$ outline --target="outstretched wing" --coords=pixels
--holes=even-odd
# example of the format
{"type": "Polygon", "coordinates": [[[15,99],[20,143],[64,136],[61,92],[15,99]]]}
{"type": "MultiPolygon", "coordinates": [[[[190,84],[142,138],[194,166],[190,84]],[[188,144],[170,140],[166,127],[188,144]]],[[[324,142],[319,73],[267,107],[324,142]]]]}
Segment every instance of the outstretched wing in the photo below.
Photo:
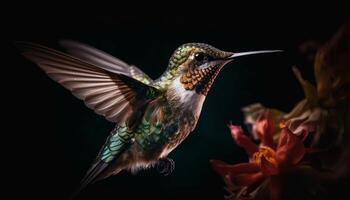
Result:
{"type": "Polygon", "coordinates": [[[68,53],[80,59],[84,60],[101,67],[103,69],[112,71],[115,73],[122,74],[133,78],[148,85],[154,82],[153,80],[141,70],[135,66],[126,64],[126,63],[102,51],[88,45],[84,44],[74,41],[66,40],[62,40],[60,43],[62,47],[66,49],[68,53]]]}
{"type": "MultiPolygon", "coordinates": [[[[43,46],[31,43],[23,42],[17,42],[16,45],[21,50],[23,55],[40,66],[51,78],[59,83],[72,92],[78,98],[84,101],[86,105],[97,113],[104,116],[109,121],[120,123],[130,119],[133,113],[148,102],[161,93],[155,88],[132,78],[131,72],[127,73],[127,66],[124,62],[123,67],[101,65],[96,62],[91,64],[87,56],[87,61],[82,60],[43,46]]],[[[102,62],[102,57],[100,61],[102,62]]]]}

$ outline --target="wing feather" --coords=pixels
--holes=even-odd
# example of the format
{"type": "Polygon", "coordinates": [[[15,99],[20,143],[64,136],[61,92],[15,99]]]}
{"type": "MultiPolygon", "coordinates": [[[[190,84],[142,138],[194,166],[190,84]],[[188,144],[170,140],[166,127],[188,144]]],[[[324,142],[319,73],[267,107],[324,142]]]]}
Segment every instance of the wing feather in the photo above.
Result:
{"type": "Polygon", "coordinates": [[[131,77],[140,81],[146,84],[153,83],[153,80],[141,70],[135,66],[129,65],[121,60],[114,57],[108,54],[88,45],[73,41],[65,40],[60,42],[61,46],[65,48],[72,55],[76,57],[89,62],[97,65],[106,70],[125,75],[131,77]]]}
{"type": "Polygon", "coordinates": [[[108,120],[114,122],[125,122],[119,120],[127,120],[133,112],[152,99],[145,94],[148,89],[157,90],[151,86],[131,78],[131,73],[127,71],[130,66],[116,58],[95,49],[88,48],[84,46],[79,46],[86,57],[82,56],[77,58],[43,46],[24,42],[20,42],[16,44],[22,51],[23,55],[37,64],[47,73],[49,77],[56,81],[72,92],[78,98],[84,101],[86,105],[97,113],[104,116],[108,120]]]}

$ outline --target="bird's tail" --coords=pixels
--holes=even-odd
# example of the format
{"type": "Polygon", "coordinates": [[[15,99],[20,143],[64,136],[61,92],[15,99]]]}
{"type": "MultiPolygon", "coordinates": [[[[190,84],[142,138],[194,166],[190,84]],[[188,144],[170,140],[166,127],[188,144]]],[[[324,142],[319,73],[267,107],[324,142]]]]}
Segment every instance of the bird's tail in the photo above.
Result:
{"type": "Polygon", "coordinates": [[[84,177],[80,183],[78,187],[75,191],[71,196],[70,199],[72,200],[76,198],[80,193],[83,190],[90,184],[95,182],[95,181],[99,180],[99,175],[107,168],[108,164],[108,163],[101,161],[99,161],[96,163],[89,169],[84,177]]]}
{"type": "Polygon", "coordinates": [[[116,132],[120,129],[114,129],[101,149],[94,163],[91,167],[87,172],[76,191],[75,191],[71,197],[73,199],[86,187],[90,184],[96,181],[104,179],[113,174],[116,174],[122,170],[121,166],[115,167],[109,165],[125,150],[125,144],[124,139],[116,132]]]}

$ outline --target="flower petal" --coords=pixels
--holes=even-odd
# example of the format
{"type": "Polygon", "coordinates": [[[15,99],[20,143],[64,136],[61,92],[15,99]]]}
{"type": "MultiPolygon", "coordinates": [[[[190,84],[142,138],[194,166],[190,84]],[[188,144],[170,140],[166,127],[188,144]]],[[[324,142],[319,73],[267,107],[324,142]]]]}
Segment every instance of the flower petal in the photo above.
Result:
{"type": "Polygon", "coordinates": [[[292,166],[290,165],[295,165],[299,162],[300,162],[303,157],[305,153],[305,149],[304,144],[303,144],[301,139],[300,139],[286,128],[283,128],[280,136],[279,141],[276,152],[276,158],[280,166],[285,167],[292,166]]]}
{"type": "Polygon", "coordinates": [[[215,171],[224,177],[225,176],[228,174],[235,175],[242,173],[254,173],[259,171],[260,169],[256,164],[252,163],[243,163],[231,165],[219,160],[212,160],[210,161],[215,171]]]}
{"type": "Polygon", "coordinates": [[[296,77],[300,83],[303,88],[304,92],[304,94],[309,104],[313,105],[317,104],[317,91],[315,87],[308,81],[304,79],[303,78],[301,74],[301,73],[298,68],[294,66],[292,69],[296,77]]]}
{"type": "Polygon", "coordinates": [[[328,115],[327,111],[324,110],[319,108],[314,108],[306,111],[299,116],[292,118],[285,122],[285,124],[289,130],[303,140],[307,137],[310,132],[314,132],[316,138],[321,132],[325,131],[324,130],[324,126],[325,122],[324,121],[328,115]]]}
{"type": "Polygon", "coordinates": [[[260,166],[261,170],[264,174],[269,176],[278,174],[279,172],[278,166],[275,165],[267,160],[266,159],[265,157],[262,157],[260,163],[261,161],[260,166]]]}
{"type": "Polygon", "coordinates": [[[272,108],[268,108],[259,103],[255,103],[247,106],[243,108],[242,109],[244,116],[245,122],[244,122],[251,131],[252,137],[256,140],[260,139],[259,138],[256,132],[254,131],[256,122],[259,116],[266,112],[269,112],[269,115],[272,120],[274,125],[275,125],[275,131],[278,131],[279,127],[277,126],[286,113],[283,112],[279,110],[272,108]]]}
{"type": "Polygon", "coordinates": [[[310,108],[310,104],[309,104],[307,99],[304,99],[302,100],[296,104],[292,110],[287,114],[285,114],[283,118],[287,120],[291,118],[293,118],[299,116],[303,113],[310,108]]]}
{"type": "Polygon", "coordinates": [[[350,98],[349,88],[350,80],[350,67],[349,69],[350,59],[349,55],[350,53],[350,20],[348,19],[344,24],[330,40],[319,49],[316,56],[314,68],[317,86],[318,95],[325,105],[333,106],[340,101],[347,102],[350,98]]]}
{"type": "Polygon", "coordinates": [[[274,148],[273,135],[275,131],[274,125],[273,121],[269,112],[268,111],[263,113],[258,117],[258,118],[253,129],[253,132],[255,132],[261,140],[262,145],[274,148]]]}
{"type": "Polygon", "coordinates": [[[230,179],[231,177],[232,182],[239,186],[249,186],[261,180],[266,177],[262,172],[257,172],[255,173],[247,173],[241,174],[234,176],[231,175],[230,179]]]}
{"type": "Polygon", "coordinates": [[[258,151],[258,146],[254,143],[251,140],[251,139],[244,134],[242,128],[239,126],[237,126],[230,124],[228,125],[231,131],[231,134],[233,138],[237,144],[238,145],[245,149],[246,152],[251,156],[256,152],[258,151]]]}

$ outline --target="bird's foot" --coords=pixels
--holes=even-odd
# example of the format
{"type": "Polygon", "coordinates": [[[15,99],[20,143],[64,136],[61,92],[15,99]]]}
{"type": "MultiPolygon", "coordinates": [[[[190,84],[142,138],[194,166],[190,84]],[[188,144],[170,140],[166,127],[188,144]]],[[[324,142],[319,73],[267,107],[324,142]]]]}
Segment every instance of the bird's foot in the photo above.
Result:
{"type": "Polygon", "coordinates": [[[165,176],[168,176],[169,175],[174,171],[175,167],[175,162],[170,158],[161,158],[156,164],[156,168],[159,173],[165,176]]]}

